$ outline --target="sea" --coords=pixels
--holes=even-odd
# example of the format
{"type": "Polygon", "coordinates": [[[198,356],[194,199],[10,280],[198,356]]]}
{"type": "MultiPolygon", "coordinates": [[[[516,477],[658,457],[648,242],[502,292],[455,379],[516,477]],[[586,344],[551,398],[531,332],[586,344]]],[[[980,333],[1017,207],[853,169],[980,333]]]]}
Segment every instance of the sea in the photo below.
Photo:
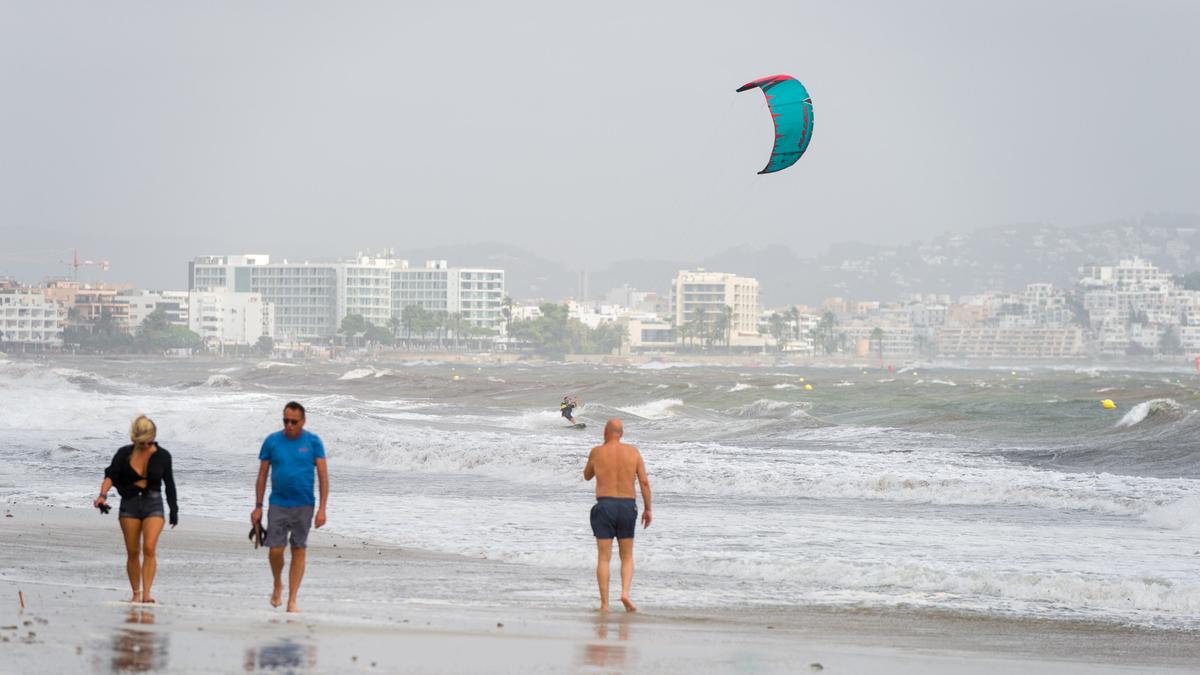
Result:
{"type": "Polygon", "coordinates": [[[618,417],[644,456],[653,491],[654,523],[637,532],[635,598],[641,605],[701,612],[708,608],[901,609],[1027,619],[1060,619],[1181,630],[1200,629],[1200,376],[1183,368],[1151,370],[1075,366],[913,367],[888,371],[877,367],[620,365],[412,362],[395,364],[104,357],[0,358],[0,502],[89,507],[108,463],[137,413],[151,416],[174,459],[183,528],[194,515],[245,523],[253,504],[258,451],[264,436],[280,428],[282,405],[293,398],[308,407],[307,429],[323,438],[331,471],[328,531],[419,551],[491,561],[501,571],[484,598],[478,584],[457,583],[451,562],[443,581],[424,590],[433,601],[551,608],[595,605],[595,549],[588,522],[594,486],[581,477],[586,458],[607,418],[618,417]],[[556,405],[567,394],[581,397],[583,430],[567,429],[556,405]]]}

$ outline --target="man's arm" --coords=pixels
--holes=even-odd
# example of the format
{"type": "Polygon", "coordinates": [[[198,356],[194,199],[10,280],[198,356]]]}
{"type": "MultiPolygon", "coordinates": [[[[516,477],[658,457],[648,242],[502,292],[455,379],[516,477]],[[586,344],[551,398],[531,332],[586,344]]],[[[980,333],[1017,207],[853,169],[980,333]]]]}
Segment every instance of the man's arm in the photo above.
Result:
{"type": "Polygon", "coordinates": [[[636,473],[643,499],[643,513],[642,520],[644,528],[649,526],[652,520],[652,499],[649,481],[643,459],[639,452],[638,456],[636,473]]]}
{"type": "Polygon", "coordinates": [[[260,467],[256,481],[256,508],[252,511],[251,518],[251,523],[256,523],[260,521],[262,516],[262,507],[265,494],[267,479],[270,469],[270,460],[260,460],[260,467]]]}
{"type": "Polygon", "coordinates": [[[593,448],[589,454],[589,457],[584,469],[583,475],[585,481],[591,481],[595,475],[594,458],[596,452],[596,448],[593,448]]]}
{"type": "Polygon", "coordinates": [[[326,523],[326,508],[329,491],[329,484],[326,458],[320,458],[315,461],[319,486],[319,506],[315,521],[315,527],[320,528],[326,523]]]}

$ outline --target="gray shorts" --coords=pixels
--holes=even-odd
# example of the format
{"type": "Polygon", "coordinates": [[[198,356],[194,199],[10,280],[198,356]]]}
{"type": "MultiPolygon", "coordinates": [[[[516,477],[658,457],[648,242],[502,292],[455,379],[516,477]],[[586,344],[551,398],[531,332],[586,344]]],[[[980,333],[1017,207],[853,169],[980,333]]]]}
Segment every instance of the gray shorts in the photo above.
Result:
{"type": "Polygon", "coordinates": [[[119,518],[129,518],[141,520],[153,517],[164,518],[164,505],[162,496],[160,492],[147,492],[143,491],[135,495],[121,498],[119,510],[119,518]]]}
{"type": "Polygon", "coordinates": [[[267,535],[264,542],[267,547],[276,548],[288,545],[290,535],[290,547],[295,548],[306,548],[308,534],[313,521],[315,506],[311,505],[296,507],[282,507],[271,504],[268,510],[267,535]]]}

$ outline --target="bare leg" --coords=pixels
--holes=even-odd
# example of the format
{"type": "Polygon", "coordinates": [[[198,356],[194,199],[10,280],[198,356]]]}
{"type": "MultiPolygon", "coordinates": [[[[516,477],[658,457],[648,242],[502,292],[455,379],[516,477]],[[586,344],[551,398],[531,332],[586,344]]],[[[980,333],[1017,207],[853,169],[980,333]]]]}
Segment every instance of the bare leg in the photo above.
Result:
{"type": "Polygon", "coordinates": [[[130,518],[120,518],[119,522],[122,530],[127,554],[127,573],[132,590],[131,602],[141,602],[142,580],[142,567],[140,557],[140,540],[143,523],[140,519],[130,518]]]}
{"type": "Polygon", "coordinates": [[[160,517],[151,517],[143,520],[142,531],[143,538],[142,551],[142,602],[147,603],[155,602],[151,594],[151,589],[156,573],[156,549],[158,540],[164,526],[164,519],[160,517]]]}
{"type": "Polygon", "coordinates": [[[622,590],[621,601],[627,612],[635,612],[636,608],[630,600],[630,594],[633,575],[634,571],[633,550],[633,546],[634,540],[631,538],[618,540],[619,555],[621,562],[621,570],[622,590]]]}
{"type": "Polygon", "coordinates": [[[610,562],[612,551],[612,540],[597,538],[598,555],[596,573],[600,597],[600,611],[606,613],[609,609],[609,596],[610,562]]]}
{"type": "Polygon", "coordinates": [[[306,556],[306,549],[293,547],[289,572],[289,594],[287,612],[299,612],[297,601],[298,592],[300,587],[305,570],[306,556]]]}
{"type": "Polygon", "coordinates": [[[282,603],[282,594],[283,588],[281,576],[284,565],[284,546],[274,547],[269,549],[269,559],[274,581],[274,587],[270,602],[273,607],[279,607],[282,603]]]}

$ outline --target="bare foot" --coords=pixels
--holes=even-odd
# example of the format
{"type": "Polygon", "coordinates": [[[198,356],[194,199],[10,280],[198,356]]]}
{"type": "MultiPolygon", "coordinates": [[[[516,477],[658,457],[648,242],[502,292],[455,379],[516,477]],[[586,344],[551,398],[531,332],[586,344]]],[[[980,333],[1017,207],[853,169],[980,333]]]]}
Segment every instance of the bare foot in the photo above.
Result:
{"type": "Polygon", "coordinates": [[[293,600],[289,600],[286,612],[290,613],[299,613],[298,604],[293,600]]]}
{"type": "Polygon", "coordinates": [[[148,596],[144,596],[142,602],[144,604],[153,604],[157,601],[153,598],[148,596]]]}
{"type": "Polygon", "coordinates": [[[621,598],[621,601],[625,608],[627,612],[636,612],[637,610],[636,606],[634,605],[628,597],[623,595],[621,598]]]}
{"type": "Polygon", "coordinates": [[[609,607],[607,603],[602,603],[598,611],[604,613],[608,612],[609,611],[609,607]]]}
{"type": "Polygon", "coordinates": [[[270,604],[274,607],[278,607],[282,605],[282,591],[283,589],[281,584],[277,584],[274,588],[273,593],[271,597],[270,604]]]}
{"type": "Polygon", "coordinates": [[[142,595],[141,591],[133,591],[132,596],[129,602],[134,604],[138,604],[142,602],[142,595]]]}

